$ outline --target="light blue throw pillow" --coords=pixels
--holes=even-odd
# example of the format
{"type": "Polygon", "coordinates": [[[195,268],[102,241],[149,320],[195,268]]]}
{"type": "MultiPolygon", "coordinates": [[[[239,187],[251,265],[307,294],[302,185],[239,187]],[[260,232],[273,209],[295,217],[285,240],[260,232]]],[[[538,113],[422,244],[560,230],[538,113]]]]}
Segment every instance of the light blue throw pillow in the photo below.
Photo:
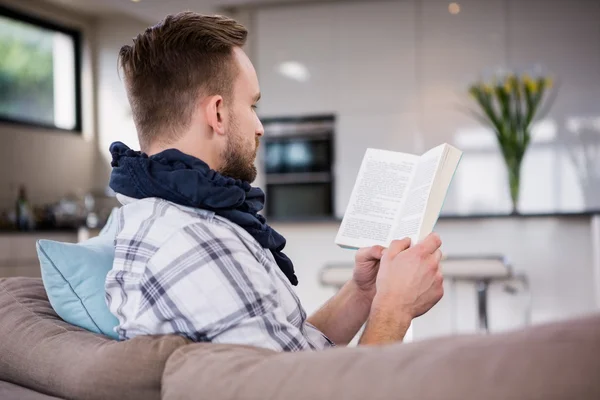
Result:
{"type": "Polygon", "coordinates": [[[37,249],[43,282],[50,302],[53,308],[60,317],[67,322],[93,332],[103,334],[112,338],[119,339],[113,328],[119,323],[116,317],[109,310],[105,300],[105,290],[104,285],[107,274],[112,268],[114,257],[114,242],[116,228],[112,216],[99,236],[77,244],[59,242],[48,240],[38,240],[37,249]]]}

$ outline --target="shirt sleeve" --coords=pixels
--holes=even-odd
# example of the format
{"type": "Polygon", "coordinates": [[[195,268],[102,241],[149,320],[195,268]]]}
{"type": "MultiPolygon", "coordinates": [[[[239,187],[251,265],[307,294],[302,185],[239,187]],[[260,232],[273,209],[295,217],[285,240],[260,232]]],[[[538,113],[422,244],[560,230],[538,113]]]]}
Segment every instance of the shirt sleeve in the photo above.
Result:
{"type": "Polygon", "coordinates": [[[195,341],[249,345],[281,351],[296,351],[313,349],[300,330],[288,321],[286,314],[279,304],[277,290],[271,276],[264,265],[259,262],[237,236],[227,228],[212,223],[197,223],[183,228],[169,238],[150,259],[141,282],[141,294],[137,313],[139,324],[153,327],[151,331],[162,334],[175,333],[184,335],[195,341]]]}

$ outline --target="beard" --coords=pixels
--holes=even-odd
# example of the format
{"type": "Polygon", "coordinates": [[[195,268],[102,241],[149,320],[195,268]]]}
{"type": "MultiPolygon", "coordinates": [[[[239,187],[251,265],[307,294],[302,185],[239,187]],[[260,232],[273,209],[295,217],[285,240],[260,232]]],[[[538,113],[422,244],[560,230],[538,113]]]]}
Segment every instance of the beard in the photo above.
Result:
{"type": "Polygon", "coordinates": [[[230,132],[225,150],[223,154],[223,165],[219,172],[225,176],[251,183],[256,179],[257,174],[257,170],[254,164],[259,146],[259,139],[255,138],[255,144],[254,149],[250,149],[245,145],[246,141],[239,131],[234,119],[232,119],[230,132]]]}

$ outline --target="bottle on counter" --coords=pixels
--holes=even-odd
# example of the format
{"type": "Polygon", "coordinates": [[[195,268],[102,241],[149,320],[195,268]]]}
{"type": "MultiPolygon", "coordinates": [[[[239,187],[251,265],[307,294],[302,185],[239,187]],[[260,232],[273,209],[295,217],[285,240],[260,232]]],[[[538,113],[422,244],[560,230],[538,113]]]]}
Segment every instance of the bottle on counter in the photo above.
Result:
{"type": "Polygon", "coordinates": [[[16,221],[17,229],[24,231],[32,229],[32,217],[31,208],[27,196],[26,188],[22,185],[19,189],[19,192],[16,203],[16,221]]]}

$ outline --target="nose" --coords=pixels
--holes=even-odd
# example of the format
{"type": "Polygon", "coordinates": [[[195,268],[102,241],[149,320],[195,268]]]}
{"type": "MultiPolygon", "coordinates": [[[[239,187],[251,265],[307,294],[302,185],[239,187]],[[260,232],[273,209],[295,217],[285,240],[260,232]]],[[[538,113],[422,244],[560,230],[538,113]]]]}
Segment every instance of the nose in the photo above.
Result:
{"type": "Polygon", "coordinates": [[[256,134],[259,138],[260,137],[264,135],[264,128],[262,124],[262,123],[258,117],[257,118],[257,125],[256,134]]]}

